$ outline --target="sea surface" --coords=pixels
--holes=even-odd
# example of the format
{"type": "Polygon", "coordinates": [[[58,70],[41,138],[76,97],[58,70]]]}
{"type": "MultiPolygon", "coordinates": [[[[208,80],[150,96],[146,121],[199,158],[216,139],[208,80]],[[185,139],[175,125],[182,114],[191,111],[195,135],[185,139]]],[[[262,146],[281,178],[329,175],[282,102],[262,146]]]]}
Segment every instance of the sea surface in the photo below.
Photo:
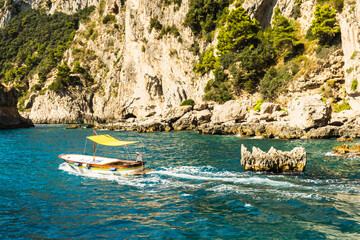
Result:
{"type": "Polygon", "coordinates": [[[66,130],[63,125],[37,125],[33,129],[0,130],[0,239],[272,239],[360,239],[360,158],[335,157],[326,155],[338,144],[335,140],[263,140],[230,136],[199,135],[195,132],[174,132],[148,133],[99,131],[98,134],[110,134],[114,137],[125,140],[139,140],[143,143],[126,149],[103,147],[97,149],[98,155],[117,157],[123,154],[135,159],[135,151],[143,151],[147,167],[156,170],[148,175],[123,177],[88,175],[80,175],[73,172],[57,156],[63,153],[91,153],[91,143],[84,138],[92,133],[91,129],[66,130]],[[299,174],[269,174],[244,171],[240,164],[241,143],[250,149],[255,146],[267,151],[272,146],[281,150],[289,150],[298,146],[304,147],[308,153],[306,172],[299,174]]]}

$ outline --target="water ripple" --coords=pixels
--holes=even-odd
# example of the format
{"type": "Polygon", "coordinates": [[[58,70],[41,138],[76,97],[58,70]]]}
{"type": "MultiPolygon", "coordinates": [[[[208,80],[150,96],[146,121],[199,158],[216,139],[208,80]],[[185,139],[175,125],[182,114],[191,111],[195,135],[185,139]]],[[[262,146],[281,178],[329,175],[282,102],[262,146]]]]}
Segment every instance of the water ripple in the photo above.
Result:
{"type": "MultiPolygon", "coordinates": [[[[91,135],[91,129],[71,130],[64,130],[62,125],[37,125],[35,129],[5,130],[0,133],[0,153],[2,161],[0,168],[0,200],[0,239],[138,239],[142,238],[149,239],[360,239],[360,182],[358,178],[360,171],[356,166],[360,163],[358,158],[345,158],[325,155],[338,143],[333,140],[299,140],[285,141],[274,139],[255,139],[226,136],[199,135],[193,132],[178,132],[141,134],[134,132],[110,132],[114,137],[126,140],[142,140],[145,144],[145,148],[135,146],[130,149],[129,157],[134,157],[133,151],[144,150],[148,167],[157,170],[144,176],[107,176],[92,174],[82,175],[73,171],[56,156],[62,153],[82,153],[84,149],[84,140],[87,135],[91,135]],[[304,174],[268,174],[252,172],[244,172],[240,164],[240,144],[259,147],[266,151],[272,146],[282,150],[289,150],[297,146],[304,146],[308,153],[308,165],[304,174]]],[[[117,156],[125,153],[125,149],[98,149],[98,154],[117,156]]]]}

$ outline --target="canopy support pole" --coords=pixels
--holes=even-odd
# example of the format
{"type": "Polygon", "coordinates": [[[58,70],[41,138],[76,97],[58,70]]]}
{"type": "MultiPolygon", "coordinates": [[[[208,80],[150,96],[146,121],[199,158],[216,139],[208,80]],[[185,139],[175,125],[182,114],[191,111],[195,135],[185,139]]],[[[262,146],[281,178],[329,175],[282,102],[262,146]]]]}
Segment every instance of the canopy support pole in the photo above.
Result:
{"type": "MultiPolygon", "coordinates": [[[[95,161],[95,142],[93,142],[93,161],[95,161]]],[[[96,132],[95,134],[95,121],[94,119],[94,125],[93,134],[95,137],[96,132]]]]}

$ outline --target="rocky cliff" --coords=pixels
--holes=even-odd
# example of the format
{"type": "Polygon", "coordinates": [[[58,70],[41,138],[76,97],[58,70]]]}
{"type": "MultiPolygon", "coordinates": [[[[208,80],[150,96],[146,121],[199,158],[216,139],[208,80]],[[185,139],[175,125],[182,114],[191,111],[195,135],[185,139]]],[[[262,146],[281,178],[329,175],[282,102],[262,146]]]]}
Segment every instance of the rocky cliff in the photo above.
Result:
{"type": "MultiPolygon", "coordinates": [[[[213,78],[212,74],[202,76],[194,73],[193,68],[198,59],[191,49],[195,42],[199,43],[200,49],[204,50],[207,46],[215,45],[216,41],[206,44],[202,39],[197,40],[189,28],[182,25],[189,8],[189,1],[185,0],[179,6],[174,1],[150,0],[111,0],[107,1],[85,0],[18,1],[20,9],[48,7],[49,14],[60,11],[70,14],[93,4],[96,8],[88,22],[82,22],[71,46],[65,53],[65,60],[71,68],[79,60],[93,77],[95,84],[90,87],[78,86],[62,92],[56,92],[49,90],[30,94],[25,106],[31,119],[38,123],[58,123],[87,122],[93,119],[104,122],[112,122],[133,117],[140,118],[151,116],[159,116],[171,107],[180,105],[182,101],[190,98],[201,103],[206,83],[213,78]],[[161,35],[159,30],[150,27],[151,20],[155,18],[165,27],[177,30],[161,35]],[[106,15],[114,15],[114,20],[109,22],[103,21],[106,15]]],[[[360,70],[357,69],[359,45],[359,2],[346,0],[344,10],[336,16],[340,22],[342,35],[342,48],[334,52],[327,59],[319,59],[313,54],[306,55],[312,66],[307,72],[301,72],[289,87],[289,91],[279,98],[280,103],[288,102],[292,99],[320,93],[329,99],[347,98],[353,109],[359,108],[359,86],[353,84],[360,70]]],[[[264,28],[270,26],[275,7],[279,7],[283,15],[294,20],[304,36],[312,22],[317,0],[245,0],[242,5],[252,17],[257,19],[264,28]]],[[[12,16],[10,11],[2,10],[1,24],[5,24],[12,16]]],[[[55,80],[56,69],[47,76],[46,88],[55,80]]],[[[29,82],[29,89],[37,84],[39,80],[35,75],[29,82]]],[[[243,96],[243,99],[248,98],[253,104],[260,96],[243,96]]]]}
{"type": "Polygon", "coordinates": [[[15,90],[16,89],[8,89],[1,84],[0,85],[0,129],[23,128],[25,128],[34,127],[33,123],[28,119],[21,117],[18,111],[17,106],[17,94],[15,90]]]}
{"type": "MultiPolygon", "coordinates": [[[[92,92],[85,89],[70,90],[64,93],[47,92],[34,98],[30,114],[30,118],[37,122],[56,123],[85,122],[92,118],[106,122],[118,120],[130,116],[139,118],[160,113],[172,106],[176,106],[186,99],[190,98],[200,102],[204,87],[208,79],[197,78],[192,69],[197,58],[189,49],[194,42],[194,38],[190,30],[181,26],[188,9],[188,4],[185,0],[176,11],[174,5],[165,7],[162,1],[110,1],[102,2],[101,7],[97,1],[91,2],[99,7],[91,17],[90,21],[80,26],[72,46],[65,54],[67,63],[72,66],[73,62],[80,59],[83,64],[87,65],[96,82],[92,92]],[[159,31],[150,28],[150,19],[156,17],[163,26],[175,27],[180,33],[176,36],[168,34],[159,39],[159,31]],[[109,14],[114,15],[116,19],[113,24],[105,24],[98,20],[109,14]],[[85,36],[91,28],[95,33],[89,40],[85,36]],[[74,49],[81,51],[84,54],[74,54],[74,49]]],[[[69,11],[87,5],[78,3],[73,6],[69,6],[69,1],[57,1],[52,4],[65,11],[69,11]]],[[[49,84],[55,79],[50,77],[49,84]]],[[[30,87],[38,82],[34,80],[30,87]]],[[[50,12],[54,11],[52,7],[50,12]]]]}
{"type": "Polygon", "coordinates": [[[344,54],[344,60],[345,64],[344,67],[346,78],[345,85],[348,95],[348,99],[349,103],[353,109],[360,110],[360,88],[358,83],[356,82],[360,81],[360,70],[359,66],[360,56],[360,1],[348,1],[340,17],[340,21],[342,41],[342,46],[344,54]]]}

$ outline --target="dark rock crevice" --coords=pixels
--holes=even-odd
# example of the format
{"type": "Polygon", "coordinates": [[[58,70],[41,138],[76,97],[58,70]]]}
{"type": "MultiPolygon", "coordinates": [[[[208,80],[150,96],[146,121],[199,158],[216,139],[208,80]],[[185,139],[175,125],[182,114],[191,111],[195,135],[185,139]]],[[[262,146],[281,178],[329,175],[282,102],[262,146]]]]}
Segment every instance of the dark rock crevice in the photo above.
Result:
{"type": "Polygon", "coordinates": [[[31,120],[23,118],[19,113],[17,107],[17,92],[14,88],[10,89],[8,89],[4,86],[0,84],[0,129],[4,129],[25,128],[34,127],[34,125],[31,120]]]}

